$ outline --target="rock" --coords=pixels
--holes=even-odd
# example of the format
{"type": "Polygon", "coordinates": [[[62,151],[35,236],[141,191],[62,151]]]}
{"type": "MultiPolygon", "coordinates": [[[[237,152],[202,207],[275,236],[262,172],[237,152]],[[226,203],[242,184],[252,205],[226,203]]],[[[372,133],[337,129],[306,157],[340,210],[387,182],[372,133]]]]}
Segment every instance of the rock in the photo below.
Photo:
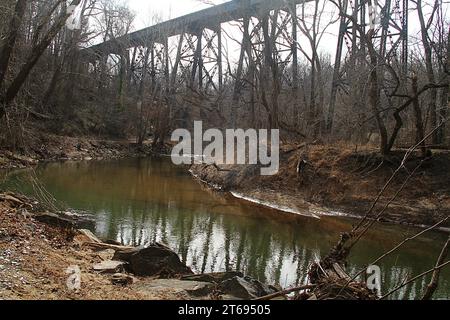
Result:
{"type": "Polygon", "coordinates": [[[111,249],[105,249],[107,250],[100,251],[96,253],[98,257],[100,257],[103,261],[112,260],[113,257],[115,253],[115,250],[111,249]]]}
{"type": "Polygon", "coordinates": [[[165,291],[168,289],[175,290],[181,292],[186,292],[188,295],[198,297],[208,296],[214,289],[214,285],[208,282],[190,281],[186,281],[175,279],[155,279],[151,280],[147,280],[141,281],[135,284],[132,288],[138,291],[154,293],[156,291],[165,291]]]}
{"type": "Polygon", "coordinates": [[[93,227],[95,223],[92,219],[84,216],[73,214],[61,213],[57,214],[48,212],[44,213],[39,213],[34,215],[33,218],[38,221],[49,225],[58,227],[67,228],[73,228],[80,229],[88,227],[93,227]]]}
{"type": "Polygon", "coordinates": [[[104,241],[104,243],[113,245],[122,246],[122,245],[123,244],[118,241],[110,239],[108,239],[104,241]]]}
{"type": "Polygon", "coordinates": [[[48,225],[65,228],[75,228],[75,222],[71,219],[66,218],[57,214],[47,212],[49,213],[42,213],[34,215],[33,218],[38,221],[48,225]]]}
{"type": "Polygon", "coordinates": [[[221,300],[228,301],[242,300],[242,299],[231,295],[225,294],[226,295],[222,295],[220,296],[221,300]]]}
{"type": "Polygon", "coordinates": [[[219,290],[223,292],[228,295],[243,299],[252,299],[274,293],[278,290],[274,287],[266,285],[257,280],[247,276],[243,277],[237,276],[230,279],[226,280],[219,285],[219,290]]]}
{"type": "Polygon", "coordinates": [[[118,273],[122,271],[125,264],[125,262],[119,261],[107,260],[93,266],[93,270],[102,273],[118,273]]]}
{"type": "Polygon", "coordinates": [[[116,260],[121,260],[129,263],[129,271],[134,274],[140,276],[154,276],[158,275],[162,277],[187,274],[193,274],[192,270],[182,263],[176,253],[167,247],[161,244],[156,243],[141,249],[137,248],[132,250],[121,251],[115,252],[113,259],[116,260]]]}
{"type": "Polygon", "coordinates": [[[116,273],[112,276],[111,280],[112,284],[117,285],[124,285],[122,286],[130,285],[136,282],[137,279],[130,275],[122,273],[116,273]]]}
{"type": "Polygon", "coordinates": [[[59,214],[63,216],[63,217],[73,221],[77,229],[87,229],[94,230],[95,228],[95,218],[90,214],[75,212],[67,211],[65,212],[60,212],[59,214]]]}
{"type": "Polygon", "coordinates": [[[216,273],[209,273],[201,274],[187,275],[183,276],[180,278],[181,280],[192,281],[198,281],[216,283],[220,283],[234,277],[243,277],[243,274],[240,272],[218,272],[216,273]]]}
{"type": "Polygon", "coordinates": [[[92,242],[95,243],[101,243],[101,240],[93,234],[90,230],[84,229],[80,229],[79,231],[78,229],[78,234],[74,237],[74,241],[75,241],[81,244],[86,243],[92,242]]]}
{"type": "MultiPolygon", "coordinates": [[[[114,260],[119,260],[124,261],[129,263],[130,261],[131,255],[138,253],[140,249],[135,247],[131,247],[127,250],[122,250],[116,251],[113,257],[114,260]]],[[[105,244],[108,246],[113,246],[110,244],[105,244]]]]}

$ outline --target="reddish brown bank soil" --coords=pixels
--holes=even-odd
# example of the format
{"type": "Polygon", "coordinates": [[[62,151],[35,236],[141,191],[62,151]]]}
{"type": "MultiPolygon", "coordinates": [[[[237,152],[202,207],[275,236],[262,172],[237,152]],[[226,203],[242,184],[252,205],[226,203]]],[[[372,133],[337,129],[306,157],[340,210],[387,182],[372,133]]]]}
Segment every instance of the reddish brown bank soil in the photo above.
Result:
{"type": "MultiPolygon", "coordinates": [[[[261,176],[258,166],[236,166],[192,165],[191,172],[204,182],[221,187],[224,191],[232,191],[251,198],[296,210],[305,214],[319,215],[335,211],[356,216],[364,216],[377,195],[389,179],[404,157],[406,150],[398,150],[382,163],[383,159],[377,155],[376,150],[368,148],[356,151],[345,146],[301,145],[288,144],[281,147],[279,173],[273,176],[261,176]]],[[[450,214],[450,153],[436,150],[431,158],[423,161],[416,155],[412,155],[382,195],[374,213],[378,213],[401,186],[405,180],[416,167],[421,164],[404,188],[379,220],[400,223],[422,225],[431,225],[450,214]]],[[[446,227],[450,226],[447,222],[446,227]]]]}
{"type": "MultiPolygon", "coordinates": [[[[111,280],[113,274],[102,274],[94,271],[92,266],[102,261],[101,254],[85,246],[74,236],[75,231],[49,226],[36,221],[29,214],[24,215],[21,210],[8,201],[0,200],[0,299],[15,300],[63,300],[67,299],[86,300],[110,300],[149,299],[153,300],[166,299],[187,299],[178,292],[169,290],[154,292],[144,292],[134,290],[133,287],[113,284],[111,280]],[[81,288],[79,292],[69,290],[66,284],[69,275],[66,273],[67,267],[77,265],[81,271],[81,288]]],[[[142,280],[135,276],[135,281],[142,280]]]]}

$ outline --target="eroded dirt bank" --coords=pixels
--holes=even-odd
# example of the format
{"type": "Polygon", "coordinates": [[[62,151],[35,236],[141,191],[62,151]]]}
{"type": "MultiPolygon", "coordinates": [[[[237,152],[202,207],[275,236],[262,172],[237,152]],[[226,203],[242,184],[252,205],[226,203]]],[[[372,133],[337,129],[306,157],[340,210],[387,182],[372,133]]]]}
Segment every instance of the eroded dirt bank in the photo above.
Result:
{"type": "MultiPolygon", "coordinates": [[[[383,187],[401,163],[406,151],[398,150],[388,159],[383,160],[374,150],[368,149],[356,151],[343,146],[300,145],[288,144],[281,147],[279,173],[273,176],[261,176],[259,166],[249,165],[202,165],[198,164],[191,166],[191,173],[203,182],[225,191],[230,191],[236,196],[280,207],[287,211],[297,212],[316,217],[329,214],[333,215],[346,214],[352,216],[364,216],[383,187]]],[[[430,159],[422,159],[415,155],[411,156],[383,193],[373,212],[374,217],[384,207],[414,170],[414,174],[407,183],[379,220],[403,224],[432,225],[450,214],[450,156],[448,152],[436,151],[430,159]]],[[[450,227],[450,223],[446,222],[443,227],[450,227]]]]}

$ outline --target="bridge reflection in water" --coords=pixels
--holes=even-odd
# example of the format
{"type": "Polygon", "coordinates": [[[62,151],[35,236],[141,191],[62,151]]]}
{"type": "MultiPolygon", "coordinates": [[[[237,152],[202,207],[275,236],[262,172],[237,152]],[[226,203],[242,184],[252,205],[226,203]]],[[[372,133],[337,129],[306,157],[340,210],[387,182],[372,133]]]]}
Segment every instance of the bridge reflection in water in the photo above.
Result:
{"type": "MultiPolygon", "coordinates": [[[[271,210],[224,195],[210,192],[193,180],[183,168],[175,166],[167,158],[111,161],[49,164],[38,167],[36,173],[47,189],[58,199],[67,203],[70,207],[95,213],[96,221],[96,233],[100,236],[136,246],[156,241],[166,243],[179,254],[182,260],[198,272],[240,270],[265,282],[280,285],[284,287],[305,282],[308,268],[311,263],[326,253],[339,237],[339,233],[348,230],[354,222],[350,219],[329,217],[319,220],[271,210]]],[[[407,277],[421,273],[433,266],[446,236],[438,233],[430,233],[414,241],[380,263],[384,290],[394,287],[407,277]]],[[[354,249],[350,257],[348,268],[350,274],[354,274],[371,261],[417,230],[404,227],[383,225],[371,230],[354,249]]],[[[8,175],[6,185],[29,193],[33,192],[26,180],[27,170],[8,175]]],[[[400,291],[396,297],[414,297],[421,293],[430,278],[426,278],[400,291]]],[[[450,298],[450,270],[443,271],[439,288],[436,297],[450,298]]]]}

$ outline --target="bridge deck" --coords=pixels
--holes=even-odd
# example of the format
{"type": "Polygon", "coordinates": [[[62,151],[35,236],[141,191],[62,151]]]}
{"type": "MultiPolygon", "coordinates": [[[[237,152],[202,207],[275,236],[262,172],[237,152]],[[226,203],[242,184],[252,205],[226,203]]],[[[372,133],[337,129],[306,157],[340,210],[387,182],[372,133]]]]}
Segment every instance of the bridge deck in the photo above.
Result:
{"type": "Polygon", "coordinates": [[[173,19],[152,26],[126,35],[119,38],[95,45],[84,50],[94,53],[113,54],[118,53],[121,46],[126,48],[148,44],[152,42],[162,42],[169,37],[178,35],[184,32],[195,33],[204,28],[212,29],[216,29],[219,24],[243,18],[246,15],[258,16],[261,13],[270,10],[286,8],[290,5],[304,3],[312,0],[233,0],[228,2],[173,19]]]}

